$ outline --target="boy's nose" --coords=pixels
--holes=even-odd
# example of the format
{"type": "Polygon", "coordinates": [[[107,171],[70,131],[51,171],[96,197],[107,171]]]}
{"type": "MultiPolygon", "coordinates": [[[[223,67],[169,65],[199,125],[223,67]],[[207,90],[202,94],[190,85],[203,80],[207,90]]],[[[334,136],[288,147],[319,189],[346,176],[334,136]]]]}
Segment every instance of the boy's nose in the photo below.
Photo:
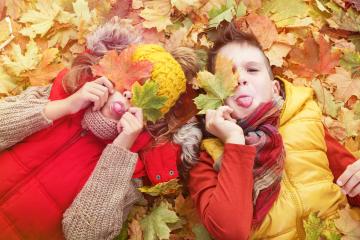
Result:
{"type": "Polygon", "coordinates": [[[246,86],[248,83],[246,79],[239,77],[238,81],[238,85],[242,86],[246,86]]]}

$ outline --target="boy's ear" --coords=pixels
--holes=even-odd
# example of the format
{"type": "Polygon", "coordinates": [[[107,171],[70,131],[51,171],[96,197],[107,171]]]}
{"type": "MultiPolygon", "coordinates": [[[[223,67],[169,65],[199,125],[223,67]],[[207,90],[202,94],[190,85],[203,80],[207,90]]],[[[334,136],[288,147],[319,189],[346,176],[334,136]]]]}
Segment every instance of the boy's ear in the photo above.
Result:
{"type": "Polygon", "coordinates": [[[181,66],[183,70],[188,81],[192,80],[196,75],[199,70],[199,68],[197,56],[194,50],[190,48],[184,47],[179,47],[175,49],[170,51],[171,54],[181,66]]]}
{"type": "Polygon", "coordinates": [[[279,81],[277,80],[273,80],[273,93],[278,96],[280,95],[280,87],[281,89],[279,81]]]}

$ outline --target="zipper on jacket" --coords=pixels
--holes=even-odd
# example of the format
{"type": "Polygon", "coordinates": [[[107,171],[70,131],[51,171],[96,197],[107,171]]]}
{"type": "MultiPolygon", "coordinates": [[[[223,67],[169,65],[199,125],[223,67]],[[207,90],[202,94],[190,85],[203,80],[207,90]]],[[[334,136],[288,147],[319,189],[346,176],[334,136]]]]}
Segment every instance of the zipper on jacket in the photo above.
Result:
{"type": "Polygon", "coordinates": [[[292,199],[295,205],[297,215],[296,218],[296,232],[299,238],[299,239],[304,240],[306,237],[305,232],[303,228],[302,216],[303,208],[297,193],[294,186],[291,183],[286,173],[286,171],[284,171],[283,176],[284,185],[285,185],[290,194],[291,199],[292,199]]]}
{"type": "Polygon", "coordinates": [[[38,173],[52,162],[51,160],[58,156],[60,153],[64,151],[77,141],[82,137],[88,134],[88,130],[82,129],[76,132],[61,148],[56,151],[46,160],[39,166],[21,181],[15,186],[11,189],[5,194],[3,196],[0,200],[0,205],[2,205],[7,199],[11,197],[14,192],[15,192],[26,183],[35,175],[38,173]]]}

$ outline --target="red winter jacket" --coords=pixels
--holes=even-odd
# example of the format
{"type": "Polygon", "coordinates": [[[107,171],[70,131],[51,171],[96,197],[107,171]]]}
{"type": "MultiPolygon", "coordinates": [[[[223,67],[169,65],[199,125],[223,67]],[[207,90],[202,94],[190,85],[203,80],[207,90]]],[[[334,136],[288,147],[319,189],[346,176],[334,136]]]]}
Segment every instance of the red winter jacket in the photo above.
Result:
{"type": "MultiPolygon", "coordinates": [[[[89,131],[81,129],[81,121],[85,111],[81,111],[76,114],[67,116],[55,121],[52,126],[38,132],[20,142],[13,147],[0,153],[0,240],[25,239],[63,239],[61,222],[63,213],[68,208],[87,180],[93,170],[107,143],[99,139],[89,131]]],[[[178,176],[176,165],[180,152],[180,147],[171,143],[166,144],[155,148],[151,148],[145,152],[140,153],[144,161],[139,161],[136,168],[136,177],[147,174],[150,180],[154,183],[166,181],[178,176]]],[[[62,99],[68,96],[62,88],[62,79],[68,70],[60,72],[53,85],[49,99],[54,100],[62,99]]],[[[138,151],[152,139],[147,133],[141,133],[131,150],[138,151]]]]}

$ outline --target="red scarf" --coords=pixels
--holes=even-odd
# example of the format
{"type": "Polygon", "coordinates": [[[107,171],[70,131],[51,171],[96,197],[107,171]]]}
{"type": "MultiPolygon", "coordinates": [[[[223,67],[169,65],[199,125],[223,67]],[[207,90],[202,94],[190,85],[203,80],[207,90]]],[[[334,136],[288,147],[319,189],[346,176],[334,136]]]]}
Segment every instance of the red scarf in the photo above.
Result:
{"type": "Polygon", "coordinates": [[[280,191],[280,185],[284,163],[285,156],[285,152],[281,135],[278,131],[280,116],[283,100],[279,99],[274,101],[262,104],[249,116],[244,119],[238,121],[238,123],[243,129],[245,136],[245,141],[246,145],[252,145],[256,147],[256,156],[253,171],[254,180],[253,195],[253,202],[254,206],[253,217],[253,227],[259,227],[267,214],[270,210],[278,196],[280,191]]]}

